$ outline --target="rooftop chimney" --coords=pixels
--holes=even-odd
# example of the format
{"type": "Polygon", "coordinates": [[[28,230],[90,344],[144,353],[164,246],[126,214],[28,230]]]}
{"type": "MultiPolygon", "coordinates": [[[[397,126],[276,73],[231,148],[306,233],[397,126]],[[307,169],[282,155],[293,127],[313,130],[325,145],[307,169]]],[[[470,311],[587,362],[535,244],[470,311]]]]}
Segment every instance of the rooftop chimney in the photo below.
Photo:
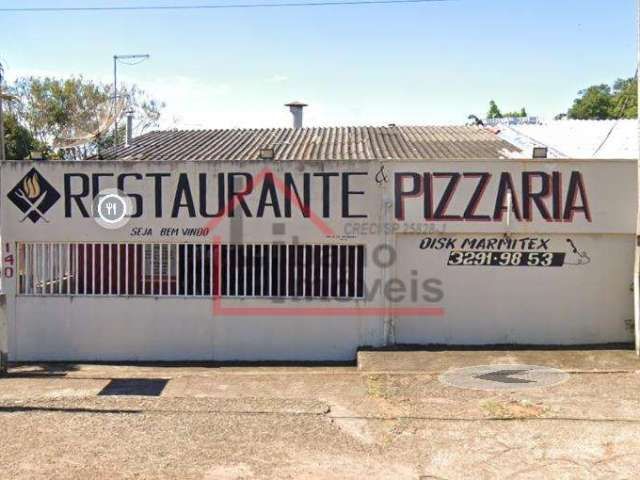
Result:
{"type": "Polygon", "coordinates": [[[129,109],[126,113],[126,146],[129,146],[133,137],[133,121],[134,111],[129,109]]]}
{"type": "Polygon", "coordinates": [[[298,129],[303,127],[303,108],[307,106],[307,104],[298,101],[294,101],[284,105],[290,108],[289,109],[293,116],[293,128],[298,129]]]}

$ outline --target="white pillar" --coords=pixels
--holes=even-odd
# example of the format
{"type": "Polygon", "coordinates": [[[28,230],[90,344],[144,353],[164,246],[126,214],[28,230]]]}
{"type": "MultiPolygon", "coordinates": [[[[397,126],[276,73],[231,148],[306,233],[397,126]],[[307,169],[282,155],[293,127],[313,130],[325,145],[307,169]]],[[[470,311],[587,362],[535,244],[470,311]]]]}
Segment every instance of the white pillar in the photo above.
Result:
{"type": "MultiPolygon", "coordinates": [[[[636,230],[634,270],[633,286],[634,294],[634,321],[635,343],[636,353],[640,356],[640,271],[640,249],[639,245],[640,231],[640,142],[640,112],[638,112],[638,129],[637,133],[638,139],[638,148],[637,173],[638,189],[635,200],[637,205],[638,214],[636,230]]],[[[637,68],[640,68],[640,0],[637,1],[637,68]]],[[[640,82],[639,80],[640,74],[636,69],[636,79],[638,91],[640,94],[640,82]]]]}

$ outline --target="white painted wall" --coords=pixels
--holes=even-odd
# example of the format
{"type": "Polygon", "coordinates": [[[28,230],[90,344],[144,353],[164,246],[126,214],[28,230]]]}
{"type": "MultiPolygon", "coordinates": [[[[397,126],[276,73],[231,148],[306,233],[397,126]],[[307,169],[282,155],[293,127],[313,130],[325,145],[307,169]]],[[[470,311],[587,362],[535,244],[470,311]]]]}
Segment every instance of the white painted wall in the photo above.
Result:
{"type": "MultiPolygon", "coordinates": [[[[177,174],[186,173],[195,185],[199,173],[250,172],[257,175],[267,166],[278,176],[286,172],[362,172],[367,174],[353,178],[352,190],[367,193],[353,196],[352,211],[367,215],[367,219],[345,219],[337,208],[340,191],[331,190],[331,218],[320,218],[333,234],[320,232],[317,225],[298,214],[289,219],[275,219],[268,211],[264,218],[245,218],[241,220],[246,242],[300,241],[326,244],[363,243],[367,246],[367,283],[370,290],[398,279],[410,290],[412,278],[439,280],[443,296],[436,301],[387,300],[379,288],[371,298],[354,301],[306,301],[277,303],[269,299],[222,299],[225,307],[292,308],[293,314],[270,313],[241,315],[214,314],[211,299],[134,297],[30,297],[16,295],[15,277],[5,278],[10,356],[15,360],[350,360],[360,345],[380,346],[390,339],[402,343],[492,344],[497,343],[557,344],[607,343],[632,340],[627,321],[633,318],[632,273],[636,215],[636,170],[634,161],[588,161],[536,162],[527,161],[447,162],[283,162],[272,164],[257,162],[101,162],[73,163],[51,162],[7,162],[1,166],[1,235],[11,249],[19,241],[144,241],[169,242],[208,241],[182,236],[167,238],[159,236],[159,227],[196,227],[208,224],[204,218],[154,218],[152,207],[121,230],[105,230],[91,218],[65,218],[62,199],[46,215],[50,223],[21,221],[23,215],[5,196],[33,167],[62,193],[64,173],[172,173],[165,186],[163,209],[169,211],[177,174]],[[396,172],[491,172],[494,179],[507,170],[517,179],[522,171],[561,171],[565,180],[573,170],[583,174],[592,220],[578,214],[570,221],[546,221],[538,215],[529,222],[512,218],[496,222],[423,220],[421,197],[405,200],[405,221],[394,221],[393,177],[396,172]],[[557,267],[510,267],[484,266],[462,267],[447,265],[451,249],[432,251],[419,248],[420,240],[427,236],[456,238],[477,237],[500,238],[506,234],[512,238],[534,237],[548,239],[550,251],[572,254],[567,237],[590,256],[589,264],[557,267]],[[397,253],[397,262],[387,268],[377,266],[371,258],[378,245],[390,245],[397,253]],[[382,314],[385,308],[442,308],[442,316],[424,315],[382,314]],[[148,237],[131,236],[133,229],[151,226],[155,231],[148,237]],[[394,232],[385,234],[374,227],[391,220],[394,232]],[[273,234],[272,223],[285,223],[287,235],[273,234]],[[368,233],[354,233],[355,222],[368,222],[368,233]],[[381,165],[385,166],[386,183],[375,182],[381,165]],[[318,313],[319,308],[341,308],[340,313],[318,313]],[[414,233],[416,227],[427,233],[414,233]]],[[[462,212],[475,188],[473,183],[460,183],[446,211],[453,214],[462,212]]],[[[476,212],[492,212],[497,190],[497,183],[489,183],[476,212]]],[[[226,219],[215,227],[215,233],[226,243],[240,219],[226,219]]],[[[131,182],[127,191],[151,198],[153,184],[131,182]]],[[[321,193],[314,190],[312,197],[317,215],[321,193]]],[[[102,189],[114,186],[112,177],[102,177],[102,189]]],[[[436,197],[443,193],[447,183],[435,183],[436,197]]],[[[516,198],[523,185],[515,180],[516,198]]],[[[255,209],[256,197],[247,201],[255,209]]]]}
{"type": "MultiPolygon", "coordinates": [[[[124,361],[129,360],[235,360],[328,359],[345,360],[354,358],[356,346],[369,343],[382,336],[376,329],[379,320],[362,317],[330,318],[278,317],[273,316],[220,318],[212,314],[212,301],[207,299],[165,298],[57,298],[53,297],[31,298],[22,297],[17,300],[14,343],[11,353],[14,360],[66,360],[71,359],[124,361]]],[[[235,299],[234,304],[255,305],[259,302],[235,299]]]]}
{"type": "MultiPolygon", "coordinates": [[[[444,317],[400,317],[396,319],[396,338],[399,343],[418,344],[589,344],[633,341],[633,295],[632,291],[634,240],[630,235],[580,235],[546,235],[550,239],[552,251],[567,252],[566,262],[578,263],[578,258],[567,246],[566,238],[571,238],[579,248],[588,254],[591,263],[580,265],[566,265],[558,267],[447,266],[449,251],[418,250],[418,246],[423,236],[403,235],[397,239],[400,251],[415,251],[415,256],[402,256],[398,263],[399,277],[408,276],[411,270],[418,270],[420,279],[432,277],[442,279],[444,296],[440,303],[446,311],[444,317]]],[[[455,234],[458,241],[472,236],[455,234]]],[[[474,238],[496,238],[492,235],[481,235],[474,238]]],[[[525,238],[521,234],[513,238],[525,238]]]]}

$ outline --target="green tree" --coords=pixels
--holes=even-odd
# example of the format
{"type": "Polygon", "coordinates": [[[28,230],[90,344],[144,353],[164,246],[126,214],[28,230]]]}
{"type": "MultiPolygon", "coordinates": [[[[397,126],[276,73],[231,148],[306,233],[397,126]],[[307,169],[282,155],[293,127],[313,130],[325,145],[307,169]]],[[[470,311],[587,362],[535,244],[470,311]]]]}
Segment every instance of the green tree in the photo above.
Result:
{"type": "Polygon", "coordinates": [[[28,129],[19,124],[15,116],[11,114],[4,114],[5,150],[5,158],[9,160],[19,160],[27,158],[33,150],[37,149],[37,143],[31,134],[28,129]]]}
{"type": "Polygon", "coordinates": [[[492,119],[503,118],[503,116],[500,110],[494,100],[489,101],[489,109],[487,115],[487,119],[492,119]]]}
{"type": "Polygon", "coordinates": [[[523,106],[520,111],[515,111],[504,113],[504,117],[511,118],[523,118],[528,116],[525,108],[523,106]]]}
{"type": "MultiPolygon", "coordinates": [[[[97,112],[113,112],[112,86],[87,80],[81,76],[66,79],[25,77],[17,80],[10,88],[11,93],[17,98],[11,112],[20,124],[28,129],[36,141],[45,146],[45,154],[49,157],[61,155],[60,151],[56,152],[54,146],[55,140],[83,132],[94,133],[100,123],[97,112]]],[[[148,97],[144,92],[134,85],[119,87],[118,95],[126,100],[127,109],[133,110],[138,134],[150,127],[157,126],[164,104],[148,97]]],[[[113,131],[100,138],[92,139],[82,146],[74,150],[74,154],[83,158],[94,153],[100,147],[113,145],[113,131]]],[[[119,128],[118,143],[126,141],[119,128]]]]}
{"type": "Polygon", "coordinates": [[[592,86],[579,92],[579,97],[575,99],[573,105],[568,112],[568,117],[574,119],[606,119],[611,118],[611,114],[613,105],[611,87],[605,84],[592,86]]]}
{"type": "Polygon", "coordinates": [[[637,78],[629,78],[627,79],[619,79],[615,81],[612,90],[613,96],[613,113],[616,118],[637,118],[638,114],[637,103],[638,105],[638,97],[637,78]]]}
{"type": "Polygon", "coordinates": [[[578,92],[578,96],[574,101],[572,106],[567,113],[567,117],[575,119],[607,119],[630,118],[637,118],[638,109],[637,108],[637,78],[629,78],[627,79],[617,79],[611,86],[606,84],[595,85],[578,92]]]}
{"type": "Polygon", "coordinates": [[[489,109],[487,114],[487,118],[489,119],[512,118],[527,117],[527,113],[524,107],[519,111],[515,111],[503,113],[501,111],[494,100],[489,101],[489,109]]]}

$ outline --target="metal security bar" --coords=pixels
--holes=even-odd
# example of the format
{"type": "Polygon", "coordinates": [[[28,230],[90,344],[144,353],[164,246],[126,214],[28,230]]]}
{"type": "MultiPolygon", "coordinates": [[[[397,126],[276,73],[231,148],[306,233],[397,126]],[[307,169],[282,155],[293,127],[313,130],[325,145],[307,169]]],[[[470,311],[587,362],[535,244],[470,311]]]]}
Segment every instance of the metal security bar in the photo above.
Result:
{"type": "Polygon", "coordinates": [[[77,243],[21,242],[17,244],[18,295],[69,295],[100,296],[263,297],[347,298],[360,298],[364,296],[365,251],[363,245],[257,244],[131,243],[77,243]]]}

